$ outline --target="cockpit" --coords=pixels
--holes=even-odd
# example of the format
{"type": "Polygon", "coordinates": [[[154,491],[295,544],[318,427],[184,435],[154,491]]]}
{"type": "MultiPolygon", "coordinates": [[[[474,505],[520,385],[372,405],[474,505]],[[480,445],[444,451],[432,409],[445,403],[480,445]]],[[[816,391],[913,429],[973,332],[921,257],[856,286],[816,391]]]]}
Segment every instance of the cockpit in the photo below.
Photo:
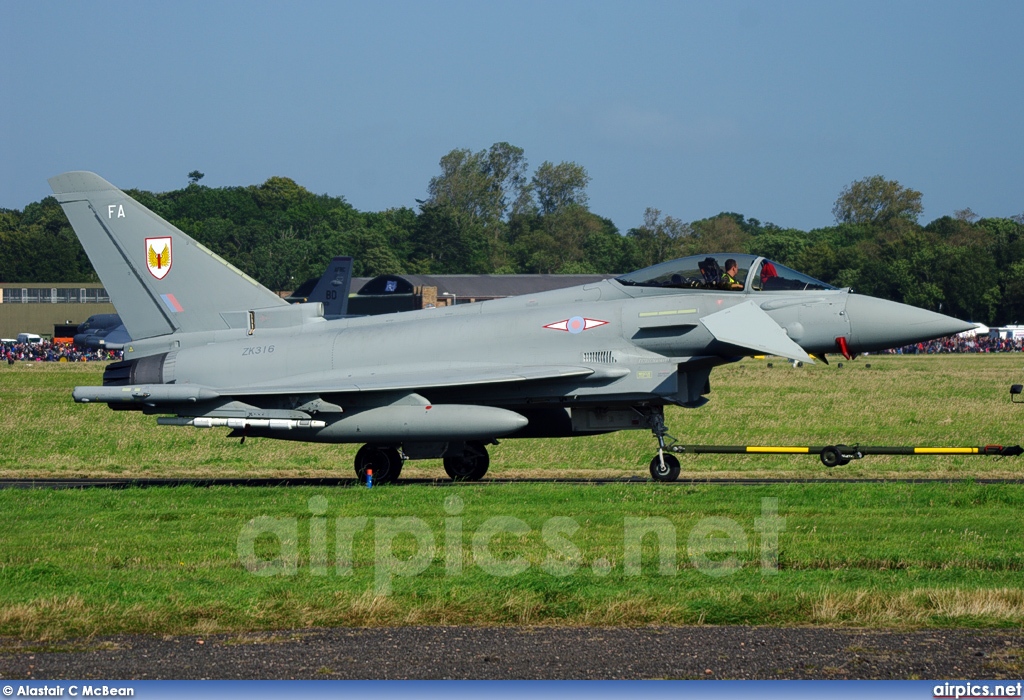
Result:
{"type": "Polygon", "coordinates": [[[616,282],[629,286],[731,290],[740,291],[782,291],[829,290],[837,288],[763,257],[747,254],[712,254],[692,256],[665,262],[618,277],[616,282]],[[737,270],[730,275],[728,271],[733,263],[737,270]]]}

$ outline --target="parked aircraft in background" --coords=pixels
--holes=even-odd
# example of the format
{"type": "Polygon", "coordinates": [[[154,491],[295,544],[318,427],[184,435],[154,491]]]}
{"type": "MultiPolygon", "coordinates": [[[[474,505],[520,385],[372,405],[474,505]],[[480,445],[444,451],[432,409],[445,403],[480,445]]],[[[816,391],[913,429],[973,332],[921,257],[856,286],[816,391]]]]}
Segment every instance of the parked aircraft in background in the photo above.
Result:
{"type": "Polygon", "coordinates": [[[337,256],[330,261],[324,273],[312,289],[308,292],[308,296],[304,296],[305,290],[301,287],[293,293],[289,301],[298,299],[302,303],[322,303],[324,307],[324,318],[328,320],[346,316],[348,312],[348,304],[352,278],[352,268],[353,258],[346,256],[337,256]]]}
{"type": "Polygon", "coordinates": [[[123,349],[124,345],[132,340],[118,314],[95,314],[79,325],[76,334],[73,339],[76,346],[87,349],[101,349],[118,350],[123,349]]]}
{"type": "Polygon", "coordinates": [[[806,362],[829,353],[853,354],[908,344],[964,331],[974,325],[921,309],[836,288],[761,257],[750,255],[704,255],[674,260],[595,284],[485,302],[378,316],[326,320],[321,302],[291,305],[93,173],[73,172],[53,177],[49,182],[133,339],[125,348],[124,361],[108,366],[101,386],[75,387],[75,401],[107,403],[111,408],[171,416],[157,419],[161,425],[233,428],[233,434],[330,443],[363,443],[354,465],[360,478],[371,468],[376,482],[397,480],[405,459],[440,458],[452,479],[480,479],[489,467],[488,447],[499,438],[566,437],[630,429],[651,429],[660,447],[650,466],[654,479],[677,479],[679,461],[665,450],[664,406],[698,407],[706,402],[712,368],[748,355],[770,354],[806,362]],[[722,277],[735,261],[734,284],[722,277]]]}

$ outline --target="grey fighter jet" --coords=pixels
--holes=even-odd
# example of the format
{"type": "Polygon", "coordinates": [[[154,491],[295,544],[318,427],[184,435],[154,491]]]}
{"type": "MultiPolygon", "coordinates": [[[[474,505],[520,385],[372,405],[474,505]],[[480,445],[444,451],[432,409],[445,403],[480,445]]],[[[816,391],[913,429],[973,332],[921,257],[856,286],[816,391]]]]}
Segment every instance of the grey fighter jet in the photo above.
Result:
{"type": "Polygon", "coordinates": [[[312,302],[319,302],[323,304],[324,310],[324,318],[330,320],[348,315],[349,292],[351,287],[351,275],[353,259],[347,256],[338,256],[333,258],[319,280],[309,280],[293,293],[292,297],[288,297],[287,301],[312,302]]]}
{"type": "Polygon", "coordinates": [[[852,355],[950,335],[974,327],[954,318],[837,288],[755,255],[704,255],[670,261],[599,283],[494,301],[377,316],[326,320],[321,303],[291,305],[93,173],[70,171],[49,181],[131,336],[122,361],[107,366],[101,386],[75,387],[74,400],[160,415],[159,425],[231,428],[232,434],[329,443],[362,443],[354,464],[360,479],[371,469],[376,482],[395,482],[405,459],[441,458],[452,479],[480,480],[489,466],[487,447],[499,438],[566,437],[632,429],[651,429],[659,444],[650,469],[655,480],[675,480],[679,473],[679,461],[665,450],[664,406],[698,407],[707,402],[711,369],[745,356],[771,354],[807,363],[830,352],[852,355]]]}
{"type": "Polygon", "coordinates": [[[77,328],[77,332],[73,339],[75,346],[87,349],[100,349],[119,350],[131,340],[125,327],[117,314],[96,314],[91,316],[77,328]]]}

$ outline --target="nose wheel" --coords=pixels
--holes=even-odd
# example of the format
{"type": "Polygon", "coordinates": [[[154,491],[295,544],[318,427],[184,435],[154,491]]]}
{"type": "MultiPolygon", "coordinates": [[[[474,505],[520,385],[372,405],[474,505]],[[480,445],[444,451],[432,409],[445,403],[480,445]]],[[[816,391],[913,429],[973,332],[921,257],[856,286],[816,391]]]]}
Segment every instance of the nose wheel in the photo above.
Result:
{"type": "Polygon", "coordinates": [[[680,474],[681,469],[679,460],[672,454],[661,451],[653,459],[650,464],[650,472],[653,479],[657,481],[665,481],[669,482],[676,481],[680,474]]]}
{"type": "Polygon", "coordinates": [[[650,464],[650,472],[653,479],[657,481],[672,482],[678,479],[681,469],[679,461],[669,450],[677,440],[669,434],[664,422],[663,410],[659,407],[642,410],[636,409],[644,418],[647,424],[658,441],[658,453],[652,460],[650,464]],[[666,442],[667,437],[671,442],[666,442]]]}

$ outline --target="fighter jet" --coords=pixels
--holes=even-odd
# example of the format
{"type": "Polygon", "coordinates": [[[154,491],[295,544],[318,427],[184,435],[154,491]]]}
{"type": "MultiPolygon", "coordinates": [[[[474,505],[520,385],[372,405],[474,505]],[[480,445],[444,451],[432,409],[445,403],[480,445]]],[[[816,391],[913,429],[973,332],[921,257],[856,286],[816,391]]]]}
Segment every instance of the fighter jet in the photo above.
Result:
{"type": "Polygon", "coordinates": [[[324,318],[330,320],[348,315],[349,292],[351,287],[351,275],[353,259],[347,256],[336,256],[330,262],[319,280],[313,279],[307,281],[289,297],[287,301],[314,302],[319,302],[323,304],[324,310],[324,318]]]}
{"type": "Polygon", "coordinates": [[[950,335],[973,327],[955,318],[837,288],[757,255],[715,254],[676,259],[599,283],[485,302],[378,316],[325,320],[322,303],[290,304],[93,173],[70,171],[49,181],[131,336],[122,360],[105,368],[102,386],[75,387],[74,400],[160,415],[158,425],[231,428],[231,435],[332,443],[363,443],[354,460],[359,479],[372,469],[375,482],[394,482],[407,459],[440,458],[452,480],[478,480],[489,467],[488,447],[500,438],[567,437],[634,429],[651,430],[659,446],[649,468],[655,480],[676,480],[679,461],[666,450],[665,406],[698,407],[706,403],[713,368],[746,356],[770,354],[808,363],[831,352],[849,356],[950,335]]]}
{"type": "Polygon", "coordinates": [[[77,332],[73,338],[74,344],[78,347],[88,349],[103,349],[118,350],[123,348],[131,339],[118,314],[96,314],[91,316],[77,328],[77,332]]]}

